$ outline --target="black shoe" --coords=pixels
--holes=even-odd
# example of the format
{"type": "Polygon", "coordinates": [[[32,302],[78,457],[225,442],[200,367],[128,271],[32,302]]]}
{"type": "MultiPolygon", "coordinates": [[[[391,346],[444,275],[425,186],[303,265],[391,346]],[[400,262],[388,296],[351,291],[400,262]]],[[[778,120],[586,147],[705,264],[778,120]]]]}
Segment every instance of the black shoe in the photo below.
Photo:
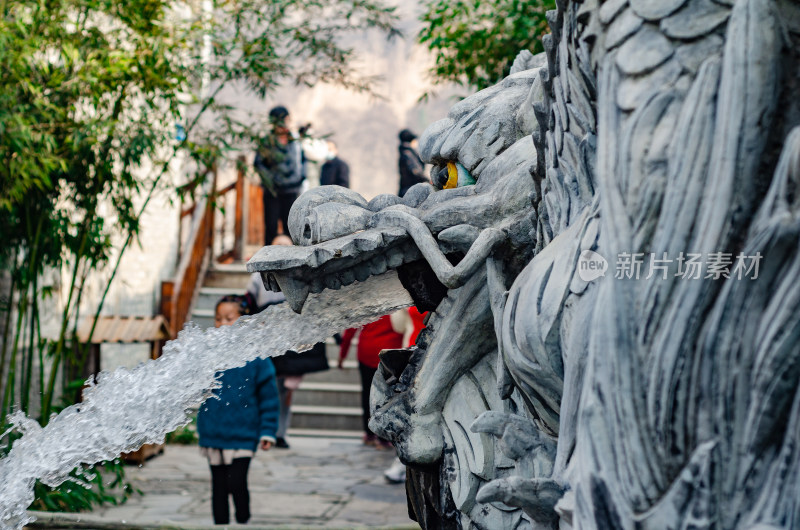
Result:
{"type": "Polygon", "coordinates": [[[290,447],[285,438],[279,437],[276,440],[275,446],[276,448],[285,449],[289,449],[290,447]]]}

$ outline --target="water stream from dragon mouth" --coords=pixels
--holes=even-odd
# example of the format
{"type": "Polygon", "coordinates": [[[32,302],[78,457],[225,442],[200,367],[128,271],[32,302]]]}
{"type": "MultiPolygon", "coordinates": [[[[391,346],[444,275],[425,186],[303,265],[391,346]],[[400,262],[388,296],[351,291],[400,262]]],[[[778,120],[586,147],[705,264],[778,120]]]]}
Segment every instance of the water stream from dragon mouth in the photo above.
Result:
{"type": "Polygon", "coordinates": [[[162,443],[166,434],[187,423],[190,409],[208,397],[218,371],[240,366],[257,357],[278,356],[291,349],[297,350],[323,340],[346,328],[366,324],[387,313],[411,305],[411,299],[398,280],[396,273],[392,272],[350,286],[340,291],[325,291],[308,299],[302,315],[294,314],[286,304],[271,307],[258,315],[241,318],[232,326],[203,330],[190,324],[173,340],[164,345],[164,356],[133,368],[101,373],[95,383],[85,390],[83,402],[65,409],[42,429],[36,421],[16,412],[9,420],[23,435],[14,445],[7,457],[0,461],[0,529],[20,528],[32,520],[25,510],[34,501],[33,487],[37,479],[52,486],[62,483],[74,467],[113,459],[121,453],[135,450],[145,443],[162,443]]]}

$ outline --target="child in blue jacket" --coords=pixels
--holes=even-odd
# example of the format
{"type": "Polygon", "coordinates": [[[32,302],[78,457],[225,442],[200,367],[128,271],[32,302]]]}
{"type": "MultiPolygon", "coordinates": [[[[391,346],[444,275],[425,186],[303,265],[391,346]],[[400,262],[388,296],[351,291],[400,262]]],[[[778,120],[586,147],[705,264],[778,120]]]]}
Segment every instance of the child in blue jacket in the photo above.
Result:
{"type": "MultiPolygon", "coordinates": [[[[279,399],[274,367],[270,359],[258,358],[241,367],[227,370],[220,375],[221,387],[213,392],[218,398],[210,398],[200,407],[197,426],[201,451],[208,459],[212,478],[212,511],[215,524],[229,524],[229,495],[233,497],[236,521],[242,525],[250,519],[249,491],[247,485],[247,475],[250,462],[258,447],[268,451],[275,442],[279,411],[279,399]]],[[[216,305],[215,326],[230,325],[243,315],[250,314],[251,310],[245,296],[229,295],[221,299],[216,305]]]]}

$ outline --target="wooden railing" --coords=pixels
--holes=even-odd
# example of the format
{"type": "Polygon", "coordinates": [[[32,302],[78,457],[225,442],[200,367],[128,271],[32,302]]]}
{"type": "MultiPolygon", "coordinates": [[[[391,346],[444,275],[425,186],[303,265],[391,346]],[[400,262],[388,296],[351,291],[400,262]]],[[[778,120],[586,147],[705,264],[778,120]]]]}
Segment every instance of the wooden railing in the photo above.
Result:
{"type": "Polygon", "coordinates": [[[246,240],[248,245],[264,246],[265,242],[265,227],[263,205],[263,191],[261,186],[249,185],[247,201],[248,207],[246,240]]]}
{"type": "Polygon", "coordinates": [[[244,173],[244,158],[240,157],[237,164],[237,172],[235,181],[217,190],[217,171],[214,167],[207,171],[202,190],[185,189],[183,194],[185,198],[180,211],[177,266],[175,280],[161,282],[161,309],[168,322],[173,338],[181,330],[188,319],[196,294],[212,261],[220,262],[239,261],[243,259],[249,231],[246,213],[247,191],[259,188],[247,185],[244,173]],[[184,239],[183,226],[190,216],[189,232],[184,239]]]}
{"type": "Polygon", "coordinates": [[[171,334],[175,337],[188,318],[196,290],[208,267],[213,246],[214,228],[214,206],[213,202],[216,174],[214,170],[209,170],[200,197],[186,208],[181,207],[179,224],[182,228],[184,217],[191,216],[190,231],[184,243],[181,227],[178,242],[179,252],[178,264],[175,279],[171,281],[163,281],[161,287],[161,311],[168,321],[171,334]]]}
{"type": "Polygon", "coordinates": [[[225,205],[233,203],[233,211],[229,212],[227,208],[221,211],[221,215],[216,216],[219,221],[218,233],[221,249],[216,258],[218,262],[239,261],[243,258],[245,244],[244,223],[245,190],[246,185],[243,167],[245,162],[244,157],[240,157],[237,162],[237,176],[235,181],[216,191],[215,197],[218,205],[225,205]],[[233,240],[230,248],[225,248],[227,234],[231,216],[233,219],[233,240]],[[233,193],[232,199],[228,196],[233,193]]]}

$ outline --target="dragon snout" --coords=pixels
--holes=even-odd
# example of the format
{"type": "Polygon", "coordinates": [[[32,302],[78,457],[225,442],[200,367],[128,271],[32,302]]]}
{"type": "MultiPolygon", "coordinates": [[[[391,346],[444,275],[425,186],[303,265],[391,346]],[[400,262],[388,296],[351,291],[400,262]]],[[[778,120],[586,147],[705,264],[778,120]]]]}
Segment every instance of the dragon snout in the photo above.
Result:
{"type": "Polygon", "coordinates": [[[364,230],[371,213],[366,200],[354,191],[338,186],[323,186],[311,190],[301,195],[293,205],[289,217],[289,231],[295,244],[307,246],[330,240],[364,230]]]}
{"type": "Polygon", "coordinates": [[[330,240],[357,232],[365,229],[373,213],[358,206],[338,203],[326,203],[318,206],[308,213],[303,220],[302,227],[297,236],[301,245],[311,245],[330,240]]]}

